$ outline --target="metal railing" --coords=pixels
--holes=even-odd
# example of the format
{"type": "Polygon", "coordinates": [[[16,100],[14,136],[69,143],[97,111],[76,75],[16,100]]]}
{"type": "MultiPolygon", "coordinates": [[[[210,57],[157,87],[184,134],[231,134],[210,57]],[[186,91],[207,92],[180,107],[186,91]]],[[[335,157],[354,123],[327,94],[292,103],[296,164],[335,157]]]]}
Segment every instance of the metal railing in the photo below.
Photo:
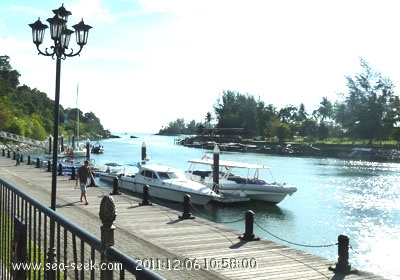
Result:
{"type": "Polygon", "coordinates": [[[164,279],[153,271],[145,269],[131,257],[113,247],[114,243],[114,222],[116,215],[115,205],[112,196],[104,196],[100,206],[100,217],[102,221],[101,232],[101,239],[95,236],[71,222],[45,205],[22,192],[1,178],[0,180],[0,279],[115,279],[164,279]],[[50,223],[55,223],[55,229],[54,236],[50,236],[50,223]],[[49,248],[50,238],[54,238],[54,248],[49,248]]]}
{"type": "Polygon", "coordinates": [[[37,147],[45,150],[48,145],[48,140],[44,141],[42,141],[31,139],[30,138],[18,135],[3,131],[0,131],[0,138],[1,138],[15,142],[23,143],[28,145],[37,147]]]}

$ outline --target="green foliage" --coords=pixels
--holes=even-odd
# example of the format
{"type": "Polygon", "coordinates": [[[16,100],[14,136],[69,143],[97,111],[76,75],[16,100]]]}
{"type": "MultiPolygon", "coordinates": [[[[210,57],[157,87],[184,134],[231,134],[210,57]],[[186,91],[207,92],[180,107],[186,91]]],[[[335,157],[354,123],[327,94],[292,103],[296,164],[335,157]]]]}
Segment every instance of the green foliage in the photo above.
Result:
{"type": "MultiPolygon", "coordinates": [[[[46,93],[41,92],[36,89],[32,89],[25,85],[19,87],[19,80],[20,74],[15,70],[13,70],[10,64],[10,58],[7,56],[0,56],[0,130],[39,140],[43,140],[53,133],[54,113],[54,101],[48,98],[46,93]]],[[[104,129],[99,119],[91,112],[83,114],[80,110],[80,135],[84,135],[90,138],[106,138],[111,135],[110,131],[104,129]]],[[[64,113],[71,115],[78,113],[76,109],[68,109],[64,110],[62,106],[59,107],[59,131],[65,135],[72,135],[77,132],[76,119],[74,119],[73,126],[64,124],[64,113]]]]}
{"type": "MultiPolygon", "coordinates": [[[[271,104],[267,105],[261,100],[255,100],[253,96],[228,90],[223,92],[214,105],[214,117],[209,111],[205,117],[205,124],[196,125],[209,128],[213,126],[217,128],[245,128],[253,136],[260,136],[266,139],[279,139],[279,141],[286,141],[295,139],[303,139],[308,142],[317,141],[325,141],[329,138],[353,142],[361,141],[370,143],[394,140],[400,142],[400,98],[394,94],[394,86],[389,78],[384,77],[379,73],[371,69],[367,62],[361,59],[360,64],[364,72],[355,75],[346,77],[348,90],[347,94],[342,94],[344,100],[333,103],[323,96],[318,108],[309,115],[303,103],[297,107],[290,104],[278,110],[271,104]],[[214,120],[214,125],[210,122],[214,120]]],[[[193,134],[194,120],[190,124],[190,129],[183,119],[179,119],[174,122],[169,123],[167,127],[160,130],[160,134],[193,134]]]]}
{"type": "Polygon", "coordinates": [[[159,134],[164,135],[182,135],[180,134],[189,135],[196,134],[198,129],[198,128],[203,125],[201,123],[197,123],[193,120],[186,124],[183,118],[179,118],[173,122],[169,122],[167,126],[164,128],[160,129],[159,134]]]}

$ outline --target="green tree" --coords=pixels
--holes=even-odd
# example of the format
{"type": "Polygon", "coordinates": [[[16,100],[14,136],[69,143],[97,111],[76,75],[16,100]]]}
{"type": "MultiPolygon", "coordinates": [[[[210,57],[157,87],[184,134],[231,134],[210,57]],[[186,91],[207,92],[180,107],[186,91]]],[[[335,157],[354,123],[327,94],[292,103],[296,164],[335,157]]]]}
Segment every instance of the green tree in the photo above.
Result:
{"type": "Polygon", "coordinates": [[[347,76],[348,95],[343,105],[339,108],[337,121],[341,123],[348,135],[354,139],[363,139],[368,140],[370,144],[375,139],[381,139],[386,136],[384,134],[384,125],[393,126],[394,120],[388,118],[388,110],[394,94],[392,82],[387,78],[381,76],[381,74],[371,69],[367,62],[361,59],[360,64],[365,72],[356,74],[355,77],[347,76]]]}
{"type": "Polygon", "coordinates": [[[257,103],[254,98],[248,94],[244,95],[237,92],[227,90],[223,92],[222,96],[218,98],[216,104],[214,105],[214,109],[217,120],[217,127],[232,128],[246,128],[254,133],[257,127],[256,120],[256,109],[257,103]]]}
{"type": "MultiPolygon", "coordinates": [[[[0,56],[0,129],[6,131],[24,136],[30,137],[38,140],[42,140],[48,135],[53,133],[54,111],[54,101],[48,98],[47,94],[31,88],[25,85],[19,86],[19,79],[20,75],[17,70],[13,70],[10,64],[10,58],[7,56],[0,56]]],[[[99,119],[91,112],[81,117],[85,123],[81,133],[91,136],[105,137],[110,135],[109,131],[103,129],[99,119]]],[[[68,125],[63,123],[64,119],[64,109],[60,105],[59,117],[60,131],[69,134],[68,129],[68,125]]]]}

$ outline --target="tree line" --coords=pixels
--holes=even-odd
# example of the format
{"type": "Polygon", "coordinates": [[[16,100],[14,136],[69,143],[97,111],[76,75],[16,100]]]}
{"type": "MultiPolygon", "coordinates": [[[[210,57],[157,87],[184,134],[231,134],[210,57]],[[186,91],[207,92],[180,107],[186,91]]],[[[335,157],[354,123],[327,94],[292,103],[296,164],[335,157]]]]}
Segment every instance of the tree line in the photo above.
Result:
{"type": "Polygon", "coordinates": [[[199,123],[192,121],[187,124],[181,119],[171,122],[164,128],[160,129],[159,134],[196,134],[203,128],[244,128],[250,132],[250,137],[259,136],[267,140],[287,141],[298,139],[309,142],[320,141],[331,139],[368,142],[370,144],[374,141],[393,140],[399,142],[400,138],[400,103],[399,96],[394,93],[394,86],[391,80],[372,68],[365,60],[359,59],[362,71],[352,76],[345,76],[348,89],[347,93],[339,93],[339,101],[331,102],[326,96],[321,99],[317,109],[308,113],[303,103],[298,106],[288,105],[280,109],[259,99],[255,100],[254,96],[229,90],[223,92],[213,106],[214,112],[207,112],[203,121],[199,123]]]}
{"type": "MultiPolygon", "coordinates": [[[[3,55],[0,59],[0,131],[4,131],[30,138],[38,140],[43,140],[53,134],[54,114],[54,100],[49,99],[46,93],[40,91],[35,88],[31,89],[29,86],[25,85],[20,86],[19,80],[20,74],[18,71],[13,69],[10,63],[10,57],[3,55]]],[[[79,135],[87,137],[91,139],[106,138],[111,136],[110,131],[104,129],[100,121],[93,112],[84,113],[76,108],[64,108],[60,105],[58,115],[59,129],[59,133],[67,137],[75,135],[77,131],[78,113],[79,115],[79,135]]]]}

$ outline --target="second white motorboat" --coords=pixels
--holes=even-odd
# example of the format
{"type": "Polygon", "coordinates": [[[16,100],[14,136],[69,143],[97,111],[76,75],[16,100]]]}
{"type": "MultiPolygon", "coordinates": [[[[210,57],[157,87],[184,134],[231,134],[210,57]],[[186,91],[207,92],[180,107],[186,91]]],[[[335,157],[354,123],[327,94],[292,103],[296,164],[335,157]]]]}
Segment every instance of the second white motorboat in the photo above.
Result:
{"type": "MultiPolygon", "coordinates": [[[[220,168],[218,172],[219,176],[217,189],[222,195],[227,194],[248,197],[252,200],[264,201],[276,204],[282,201],[287,196],[292,194],[298,190],[294,185],[289,185],[285,183],[269,182],[259,178],[259,172],[263,169],[270,169],[270,167],[263,165],[245,163],[232,161],[220,160],[218,164],[220,168]],[[240,176],[233,173],[234,169],[243,169],[247,170],[247,176],[240,176]],[[249,172],[254,172],[251,178],[249,172]]],[[[214,160],[209,157],[205,156],[201,159],[195,159],[189,160],[190,166],[186,174],[187,178],[196,182],[199,182],[213,189],[214,183],[213,172],[214,160]],[[209,170],[205,170],[198,167],[200,165],[207,166],[209,170]]]]}

